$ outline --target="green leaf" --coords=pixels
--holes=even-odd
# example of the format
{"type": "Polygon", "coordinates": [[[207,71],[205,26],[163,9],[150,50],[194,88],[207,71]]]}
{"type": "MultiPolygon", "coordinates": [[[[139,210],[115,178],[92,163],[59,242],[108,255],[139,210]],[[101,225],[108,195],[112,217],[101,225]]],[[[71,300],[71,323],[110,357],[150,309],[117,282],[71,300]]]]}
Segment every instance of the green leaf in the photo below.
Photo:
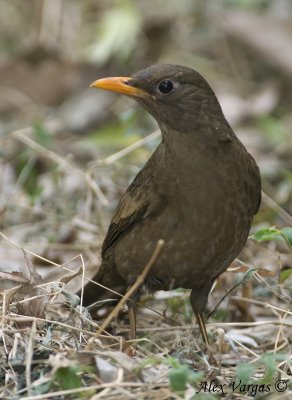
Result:
{"type": "Polygon", "coordinates": [[[267,353],[262,356],[261,360],[265,366],[265,373],[263,378],[261,381],[264,383],[272,383],[277,373],[277,366],[275,360],[275,354],[273,353],[267,353]]]}
{"type": "Polygon", "coordinates": [[[271,142],[272,143],[278,145],[283,143],[286,138],[288,139],[288,134],[282,121],[273,117],[264,116],[263,118],[258,121],[262,132],[264,133],[271,142]]]}
{"type": "Polygon", "coordinates": [[[79,305],[80,303],[80,297],[74,293],[63,288],[61,292],[64,296],[68,302],[73,308],[79,305]]]}
{"type": "Polygon", "coordinates": [[[252,375],[255,372],[256,368],[254,365],[247,363],[243,363],[239,364],[236,370],[236,376],[239,381],[241,381],[241,384],[247,384],[251,381],[252,375]]]}
{"type": "Polygon", "coordinates": [[[284,283],[286,279],[288,279],[292,274],[292,268],[287,268],[289,269],[286,269],[282,271],[281,270],[280,276],[280,280],[279,278],[280,283],[284,283]]]}
{"type": "Polygon", "coordinates": [[[61,389],[65,390],[78,388],[82,387],[81,377],[77,375],[79,368],[74,366],[75,367],[68,366],[70,367],[61,367],[55,372],[55,376],[54,377],[58,384],[61,389]]]}
{"type": "Polygon", "coordinates": [[[273,227],[269,228],[264,228],[259,230],[250,236],[250,238],[258,242],[274,240],[274,239],[278,239],[282,237],[281,231],[273,227]]]}
{"type": "MultiPolygon", "coordinates": [[[[219,398],[219,397],[210,393],[206,392],[201,392],[203,393],[196,393],[195,397],[194,398],[196,400],[218,400],[219,398]]],[[[191,398],[193,399],[193,397],[191,398]]]]}
{"type": "Polygon", "coordinates": [[[259,271],[258,270],[257,268],[250,268],[244,275],[242,279],[242,285],[247,285],[247,284],[252,278],[255,273],[259,271]]]}
{"type": "Polygon", "coordinates": [[[141,138],[141,136],[136,134],[125,134],[126,130],[121,123],[115,123],[111,124],[108,124],[102,128],[97,131],[92,133],[88,138],[93,141],[97,146],[104,147],[109,147],[117,149],[121,149],[127,146],[132,144],[141,138]]]}
{"type": "Polygon", "coordinates": [[[42,122],[40,121],[36,121],[33,125],[34,132],[34,136],[37,142],[43,146],[43,147],[50,148],[52,143],[52,136],[45,128],[42,122]]]}
{"type": "Polygon", "coordinates": [[[280,230],[275,228],[276,227],[272,227],[268,228],[264,228],[259,230],[249,237],[252,239],[258,242],[274,240],[280,239],[285,241],[289,248],[292,250],[292,227],[286,227],[280,230]]]}
{"type": "Polygon", "coordinates": [[[40,385],[34,386],[32,391],[33,395],[40,395],[48,393],[50,389],[51,385],[51,381],[46,381],[48,382],[41,383],[40,385]]]}
{"type": "Polygon", "coordinates": [[[282,236],[291,250],[292,250],[292,227],[286,227],[284,228],[280,231],[282,236]]]}
{"type": "Polygon", "coordinates": [[[89,49],[89,58],[96,63],[101,65],[105,63],[113,57],[119,60],[126,61],[134,50],[139,36],[141,25],[141,16],[136,6],[135,2],[129,1],[123,1],[120,6],[110,8],[105,12],[103,13],[102,18],[98,26],[98,30],[95,43],[89,49]]]}
{"type": "Polygon", "coordinates": [[[181,365],[180,367],[176,368],[171,368],[168,373],[170,384],[173,390],[178,392],[182,392],[186,390],[186,386],[189,379],[189,368],[185,365],[181,365]]]}

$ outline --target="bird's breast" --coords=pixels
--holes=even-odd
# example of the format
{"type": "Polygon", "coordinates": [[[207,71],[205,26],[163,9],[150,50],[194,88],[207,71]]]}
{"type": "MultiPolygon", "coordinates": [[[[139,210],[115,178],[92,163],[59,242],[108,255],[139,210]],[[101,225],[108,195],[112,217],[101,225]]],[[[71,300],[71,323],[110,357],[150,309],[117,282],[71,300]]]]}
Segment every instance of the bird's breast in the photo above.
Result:
{"type": "Polygon", "coordinates": [[[180,165],[175,161],[170,160],[159,168],[153,178],[156,182],[155,187],[166,200],[166,205],[160,213],[154,214],[135,225],[131,231],[117,244],[115,251],[115,261],[118,272],[130,281],[140,273],[151,256],[158,240],[163,239],[165,244],[151,272],[151,276],[176,287],[184,287],[188,288],[201,287],[206,279],[210,281],[218,276],[238,254],[246,241],[252,218],[252,211],[250,206],[249,193],[246,189],[246,172],[237,163],[226,160],[216,160],[209,157],[208,163],[205,159],[196,159],[186,162],[182,161],[180,165]]]}

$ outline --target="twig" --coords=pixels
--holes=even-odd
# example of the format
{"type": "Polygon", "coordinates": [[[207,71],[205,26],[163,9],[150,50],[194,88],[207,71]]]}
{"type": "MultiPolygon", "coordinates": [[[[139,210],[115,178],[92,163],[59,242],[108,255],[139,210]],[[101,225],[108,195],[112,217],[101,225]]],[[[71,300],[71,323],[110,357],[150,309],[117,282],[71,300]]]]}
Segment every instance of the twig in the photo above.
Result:
{"type": "Polygon", "coordinates": [[[70,171],[74,170],[85,178],[85,180],[98,197],[102,205],[106,206],[110,203],[106,197],[99,187],[96,181],[93,180],[88,171],[84,171],[72,163],[65,158],[60,156],[56,153],[50,150],[31,139],[27,134],[31,134],[33,128],[26,128],[24,129],[17,130],[11,133],[11,136],[16,138],[21,142],[27,145],[37,152],[48,158],[59,165],[65,170],[70,171]]]}
{"type": "Polygon", "coordinates": [[[246,302],[260,306],[267,308],[268,308],[283,312],[284,313],[292,315],[292,312],[289,311],[282,308],[280,308],[269,303],[256,300],[252,299],[250,299],[238,296],[233,296],[229,299],[239,300],[245,302],[246,302]]]}
{"type": "Polygon", "coordinates": [[[0,335],[0,339],[2,338],[4,349],[6,355],[8,354],[8,350],[5,337],[4,330],[6,324],[7,306],[8,301],[7,300],[6,296],[6,292],[4,289],[3,296],[3,312],[1,318],[1,326],[0,335]]]}
{"type": "MultiPolygon", "coordinates": [[[[291,323],[287,322],[280,322],[277,320],[267,320],[267,321],[245,322],[216,322],[208,323],[207,322],[206,327],[246,327],[246,328],[250,327],[270,325],[277,326],[281,324],[288,327],[292,327],[292,321],[291,323]]],[[[193,329],[193,325],[189,324],[184,324],[186,325],[172,326],[168,326],[167,329],[168,331],[182,330],[189,329],[193,329]]],[[[150,327],[144,328],[137,328],[137,331],[142,332],[146,330],[150,332],[154,332],[165,331],[166,329],[165,327],[156,327],[152,328],[150,327]]],[[[125,330],[121,329],[121,333],[125,330]]]]}
{"type": "Polygon", "coordinates": [[[278,350],[279,353],[280,347],[278,344],[280,339],[281,334],[283,338],[283,339],[287,341],[287,340],[284,335],[282,322],[287,318],[288,313],[287,311],[283,317],[279,316],[280,321],[279,321],[280,323],[276,338],[275,340],[274,351],[275,355],[276,354],[278,350]]]}
{"type": "Polygon", "coordinates": [[[24,250],[29,254],[36,257],[41,260],[47,262],[52,265],[54,265],[58,267],[61,267],[61,265],[47,259],[25,248],[13,240],[7,237],[4,233],[0,231],[0,236],[5,240],[11,244],[15,246],[20,249],[24,250]]]}
{"type": "Polygon", "coordinates": [[[151,384],[147,383],[137,382],[118,382],[114,381],[114,382],[99,384],[101,385],[95,385],[73,389],[66,390],[55,392],[48,393],[40,395],[25,397],[21,397],[25,400],[45,400],[49,398],[61,396],[65,396],[71,394],[83,392],[96,390],[100,390],[106,388],[111,388],[113,389],[119,387],[140,388],[144,387],[149,389],[149,390],[160,387],[168,387],[170,383],[160,382],[162,383],[156,382],[151,384]]]}
{"type": "Polygon", "coordinates": [[[142,272],[138,277],[136,281],[123,297],[117,305],[105,320],[101,326],[96,333],[96,336],[99,336],[106,328],[112,320],[112,319],[116,317],[119,312],[126,303],[130,298],[137,290],[143,283],[147,275],[152,267],[158,256],[164,244],[164,240],[159,240],[148,262],[144,268],[142,272]]]}
{"type": "Polygon", "coordinates": [[[292,216],[284,209],[274,200],[266,193],[263,190],[262,192],[262,196],[263,202],[269,206],[271,208],[277,211],[278,211],[279,215],[283,220],[283,221],[289,223],[291,226],[292,224],[292,216]]]}
{"type": "Polygon", "coordinates": [[[218,350],[219,355],[218,368],[221,375],[222,363],[222,357],[224,345],[224,340],[225,332],[222,328],[218,328],[217,332],[219,341],[218,350]]]}
{"type": "MultiPolygon", "coordinates": [[[[273,289],[271,285],[256,272],[254,275],[257,280],[262,282],[265,286],[267,286],[272,293],[282,301],[285,302],[285,297],[281,295],[273,289]]],[[[284,311],[286,311],[285,309],[284,311]]]]}
{"type": "Polygon", "coordinates": [[[248,269],[248,270],[245,274],[241,280],[228,290],[215,306],[212,311],[208,314],[207,319],[210,318],[211,314],[212,316],[218,308],[221,303],[225,300],[225,298],[229,296],[232,291],[243,284],[246,280],[246,279],[250,273],[251,272],[255,273],[255,270],[251,269],[248,269]]]}
{"type": "Polygon", "coordinates": [[[257,358],[255,359],[260,359],[260,356],[258,355],[253,351],[247,347],[242,343],[236,339],[231,336],[230,337],[227,333],[225,336],[229,339],[233,341],[249,353],[253,355],[253,356],[257,358]]]}
{"type": "Polygon", "coordinates": [[[108,394],[108,392],[109,394],[112,388],[105,388],[102,390],[97,394],[92,397],[89,398],[92,400],[97,400],[102,398],[108,394]]]}
{"type": "MultiPolygon", "coordinates": [[[[6,317],[7,320],[18,322],[22,322],[35,321],[33,320],[44,322],[46,323],[63,327],[66,329],[73,330],[79,332],[81,332],[88,335],[94,335],[94,333],[83,329],[81,328],[69,325],[56,320],[51,320],[37,317],[33,317],[21,315],[17,314],[18,315],[9,314],[6,317]]],[[[91,321],[91,324],[96,326],[96,324],[91,321]]],[[[85,319],[88,321],[90,320],[85,319]]]]}
{"type": "MultiPolygon", "coordinates": [[[[7,236],[7,235],[0,231],[0,237],[1,237],[11,244],[17,247],[17,248],[25,250],[27,253],[47,263],[55,266],[56,268],[53,269],[49,272],[53,273],[57,270],[61,268],[66,271],[75,273],[75,271],[65,266],[67,264],[73,261],[79,257],[82,261],[81,253],[62,264],[59,264],[44,257],[43,257],[36,253],[24,247],[8,237],[7,236]]],[[[122,297],[123,296],[119,293],[107,287],[84,276],[84,280],[87,282],[90,282],[109,291],[118,296],[122,297]]],[[[50,282],[47,283],[50,284],[50,282]]]]}
{"type": "Polygon", "coordinates": [[[158,138],[161,134],[160,130],[157,130],[152,133],[148,135],[144,138],[139,140],[132,144],[113,154],[109,156],[103,160],[92,163],[91,166],[103,164],[110,164],[116,161],[142,146],[148,143],[154,139],[158,138]]]}
{"type": "Polygon", "coordinates": [[[31,394],[31,365],[33,353],[33,344],[34,336],[36,332],[36,319],[34,318],[32,322],[32,325],[27,348],[26,360],[26,364],[25,373],[27,390],[29,397],[31,394]]]}

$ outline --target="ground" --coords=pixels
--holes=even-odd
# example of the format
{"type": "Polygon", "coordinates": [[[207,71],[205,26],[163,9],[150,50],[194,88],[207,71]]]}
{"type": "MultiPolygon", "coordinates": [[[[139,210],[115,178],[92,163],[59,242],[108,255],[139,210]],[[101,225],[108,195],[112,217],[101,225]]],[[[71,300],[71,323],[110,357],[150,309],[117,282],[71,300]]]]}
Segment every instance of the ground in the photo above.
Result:
{"type": "Polygon", "coordinates": [[[144,0],[125,5],[87,0],[82,11],[76,2],[44,1],[42,5],[31,0],[32,14],[17,11],[21,4],[17,1],[0,4],[0,42],[4,57],[0,59],[0,141],[1,183],[0,206],[0,288],[2,293],[0,340],[0,397],[7,399],[74,399],[78,398],[103,399],[239,399],[252,397],[284,400],[291,397],[291,365],[292,317],[291,304],[292,190],[291,94],[292,66],[288,51],[291,41],[288,24],[292,11],[286,1],[264,1],[256,6],[246,1],[238,1],[235,6],[226,1],[216,7],[212,1],[184,2],[179,11],[175,2],[168,2],[168,8],[149,8],[144,0]],[[153,294],[144,293],[138,309],[138,339],[129,342],[129,323],[125,305],[105,303],[94,320],[76,293],[100,265],[100,248],[115,206],[131,180],[149,157],[161,138],[155,122],[131,101],[88,89],[89,83],[101,76],[129,74],[147,65],[164,61],[182,63],[196,68],[208,79],[214,88],[229,122],[260,166],[263,183],[263,199],[260,211],[255,218],[250,237],[243,251],[216,283],[209,298],[207,328],[217,366],[208,356],[192,314],[187,289],[153,294]],[[100,326],[110,314],[111,319],[100,333],[100,326]],[[26,43],[23,37],[24,26],[30,33],[26,43]],[[59,26],[60,32],[54,36],[52,26],[59,26]],[[127,25],[131,41],[123,35],[127,25]],[[124,53],[122,43],[127,43],[129,54],[124,53]],[[108,32],[114,32],[117,26],[116,35],[111,40],[108,32]],[[74,19],[76,30],[69,30],[74,19]]]}

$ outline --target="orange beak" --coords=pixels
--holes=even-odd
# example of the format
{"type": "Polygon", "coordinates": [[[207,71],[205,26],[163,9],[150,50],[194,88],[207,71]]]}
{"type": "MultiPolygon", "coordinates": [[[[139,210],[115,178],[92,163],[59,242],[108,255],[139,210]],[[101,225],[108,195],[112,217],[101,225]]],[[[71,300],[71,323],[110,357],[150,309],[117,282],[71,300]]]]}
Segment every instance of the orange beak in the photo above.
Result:
{"type": "Polygon", "coordinates": [[[130,82],[132,78],[128,77],[111,77],[109,78],[105,78],[94,81],[90,86],[91,87],[97,88],[124,94],[130,96],[138,97],[147,95],[147,92],[143,90],[129,85],[129,81],[130,82]]]}

